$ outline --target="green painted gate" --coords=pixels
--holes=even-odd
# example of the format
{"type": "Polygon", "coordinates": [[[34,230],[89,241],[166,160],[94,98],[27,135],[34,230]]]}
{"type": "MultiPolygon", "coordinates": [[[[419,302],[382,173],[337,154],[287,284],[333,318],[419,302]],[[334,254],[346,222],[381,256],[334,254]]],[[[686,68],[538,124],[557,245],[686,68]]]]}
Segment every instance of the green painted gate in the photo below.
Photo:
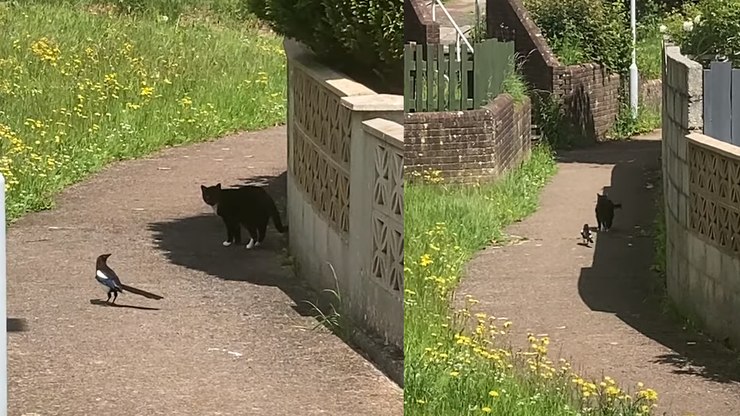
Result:
{"type": "Polygon", "coordinates": [[[479,108],[487,103],[502,91],[504,79],[514,70],[514,43],[499,41],[495,39],[487,39],[473,44],[473,54],[463,45],[461,49],[461,60],[457,61],[454,50],[454,45],[449,45],[447,53],[442,45],[424,45],[413,43],[406,44],[404,52],[404,106],[406,112],[424,112],[469,110],[479,108]]]}

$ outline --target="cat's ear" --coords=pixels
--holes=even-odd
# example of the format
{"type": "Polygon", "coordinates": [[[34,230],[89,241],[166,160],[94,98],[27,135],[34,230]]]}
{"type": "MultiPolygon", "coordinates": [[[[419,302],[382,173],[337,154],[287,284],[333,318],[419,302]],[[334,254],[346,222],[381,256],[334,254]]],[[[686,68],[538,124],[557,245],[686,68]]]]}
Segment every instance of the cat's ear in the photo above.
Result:
{"type": "Polygon", "coordinates": [[[200,185],[200,187],[202,191],[206,191],[207,187],[203,185],[200,185]]]}
{"type": "Polygon", "coordinates": [[[215,185],[216,188],[220,190],[221,190],[221,183],[217,183],[219,184],[215,185]]]}

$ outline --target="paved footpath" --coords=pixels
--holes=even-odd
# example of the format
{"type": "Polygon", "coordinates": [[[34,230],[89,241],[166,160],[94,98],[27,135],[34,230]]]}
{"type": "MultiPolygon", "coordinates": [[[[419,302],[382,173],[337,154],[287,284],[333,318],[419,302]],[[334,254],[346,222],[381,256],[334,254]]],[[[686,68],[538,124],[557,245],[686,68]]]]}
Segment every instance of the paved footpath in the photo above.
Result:
{"type": "Polygon", "coordinates": [[[648,295],[653,279],[650,272],[654,251],[651,233],[659,174],[660,133],[627,142],[609,143],[564,154],[559,164],[559,171],[541,195],[541,207],[535,214],[510,228],[509,232],[526,240],[504,247],[486,249],[470,262],[458,296],[469,294],[480,300],[480,309],[495,316],[508,318],[514,322],[512,344],[524,341],[526,332],[551,336],[550,350],[557,356],[568,357],[575,367],[594,377],[611,376],[627,387],[640,381],[659,392],[659,414],[710,416],[740,416],[740,367],[737,356],[716,343],[682,329],[678,322],[661,314],[660,302],[648,295]],[[585,222],[593,226],[596,195],[606,185],[610,196],[625,207],[617,212],[614,228],[608,233],[596,236],[596,245],[588,248],[579,245],[579,231],[585,222]]]}
{"type": "Polygon", "coordinates": [[[301,306],[305,288],[285,265],[285,239],[270,225],[265,246],[249,252],[242,246],[223,248],[224,226],[201,201],[199,184],[235,185],[258,177],[268,183],[281,208],[285,206],[285,127],[238,135],[207,143],[166,150],[146,159],[115,164],[89,180],[65,190],[54,210],[28,215],[8,228],[8,315],[26,319],[29,331],[9,334],[9,415],[113,416],[158,415],[353,415],[403,415],[402,390],[361,356],[325,330],[311,331],[316,321],[301,306]],[[166,296],[159,302],[127,294],[118,297],[121,307],[101,306],[90,301],[106,297],[94,279],[95,257],[106,252],[114,253],[108,262],[125,283],[166,296]]]}

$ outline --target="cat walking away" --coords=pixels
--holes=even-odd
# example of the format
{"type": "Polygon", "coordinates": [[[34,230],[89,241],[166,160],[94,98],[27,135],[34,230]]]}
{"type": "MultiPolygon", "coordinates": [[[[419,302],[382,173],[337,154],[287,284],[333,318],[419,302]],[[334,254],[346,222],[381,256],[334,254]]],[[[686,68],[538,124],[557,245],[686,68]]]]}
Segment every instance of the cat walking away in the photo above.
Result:
{"type": "Polygon", "coordinates": [[[260,245],[265,239],[268,222],[272,218],[275,228],[281,233],[285,233],[289,228],[282,224],[278,210],[273,199],[263,187],[249,185],[238,188],[223,189],[219,183],[213,186],[207,186],[201,185],[202,197],[203,201],[213,209],[214,213],[222,218],[226,227],[227,236],[222,246],[228,246],[241,243],[241,226],[245,227],[250,235],[250,239],[246,246],[247,250],[260,245]]]}
{"type": "Polygon", "coordinates": [[[597,227],[598,231],[604,231],[608,232],[612,226],[616,208],[621,208],[621,203],[615,203],[609,199],[606,194],[597,194],[597,201],[595,210],[597,222],[597,227]]]}

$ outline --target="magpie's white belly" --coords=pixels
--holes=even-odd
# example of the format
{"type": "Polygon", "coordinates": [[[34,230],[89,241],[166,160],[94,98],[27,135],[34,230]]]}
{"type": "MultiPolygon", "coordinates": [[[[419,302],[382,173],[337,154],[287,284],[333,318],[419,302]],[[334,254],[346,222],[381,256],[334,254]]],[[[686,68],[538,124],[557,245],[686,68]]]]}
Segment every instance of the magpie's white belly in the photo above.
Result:
{"type": "Polygon", "coordinates": [[[106,285],[102,284],[98,282],[100,286],[101,290],[103,290],[106,295],[109,292],[110,288],[106,285]]]}

